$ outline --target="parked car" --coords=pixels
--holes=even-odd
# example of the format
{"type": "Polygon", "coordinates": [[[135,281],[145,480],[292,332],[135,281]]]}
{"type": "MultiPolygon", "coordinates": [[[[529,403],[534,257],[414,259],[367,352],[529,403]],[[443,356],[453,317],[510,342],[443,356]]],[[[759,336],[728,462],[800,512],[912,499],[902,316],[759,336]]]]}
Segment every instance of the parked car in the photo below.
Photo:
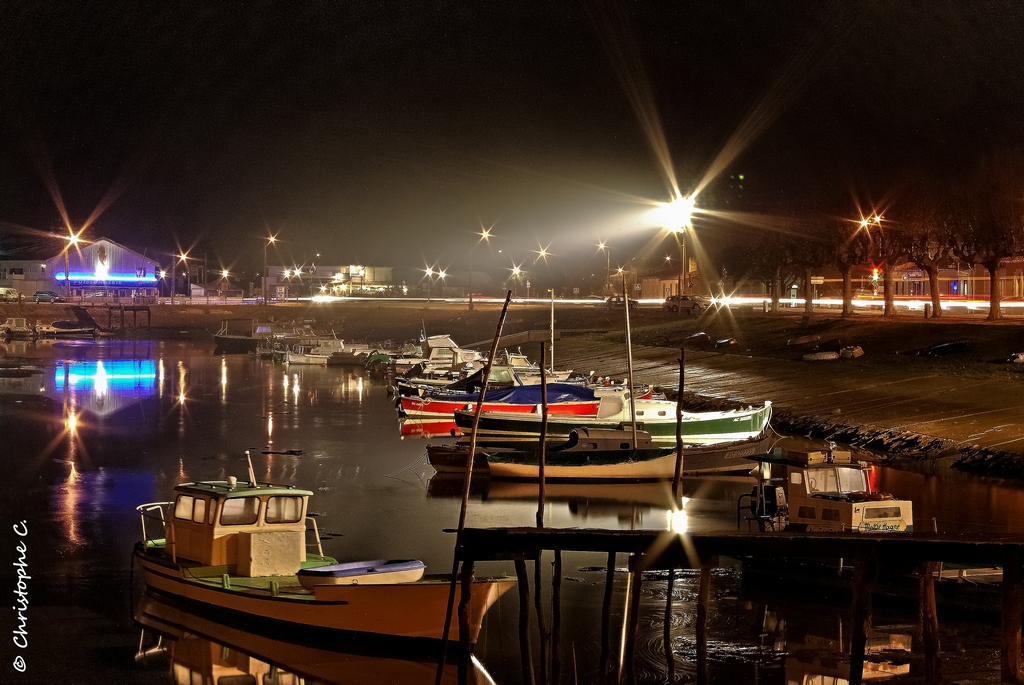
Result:
{"type": "Polygon", "coordinates": [[[683,294],[685,295],[672,295],[666,298],[663,304],[663,311],[677,312],[681,310],[689,315],[698,315],[708,308],[709,304],[695,296],[683,294]]]}
{"type": "Polygon", "coordinates": [[[19,291],[13,288],[5,287],[0,288],[0,301],[15,302],[19,300],[19,291]]]}
{"type": "MultiPolygon", "coordinates": [[[[620,295],[615,295],[608,297],[605,301],[606,307],[609,309],[623,308],[624,304],[624,298],[620,295]]],[[[629,308],[633,310],[637,309],[639,305],[638,301],[631,298],[629,300],[629,308]]]]}
{"type": "Polygon", "coordinates": [[[66,302],[65,297],[53,291],[47,290],[42,290],[34,292],[34,302],[66,302]]]}

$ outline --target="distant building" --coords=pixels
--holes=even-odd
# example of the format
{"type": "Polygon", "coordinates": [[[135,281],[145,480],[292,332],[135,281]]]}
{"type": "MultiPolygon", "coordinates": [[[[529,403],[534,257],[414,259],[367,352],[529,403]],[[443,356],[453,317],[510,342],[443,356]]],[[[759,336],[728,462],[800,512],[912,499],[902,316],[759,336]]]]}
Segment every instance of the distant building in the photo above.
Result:
{"type": "Polygon", "coordinates": [[[17,255],[11,259],[0,259],[0,287],[14,287],[28,300],[37,290],[52,290],[74,300],[96,295],[107,297],[154,297],[158,295],[159,279],[159,267],[155,261],[108,239],[100,239],[55,253],[47,253],[41,258],[36,254],[17,255]]]}
{"type": "Polygon", "coordinates": [[[318,265],[305,267],[268,266],[268,296],[272,298],[303,297],[320,294],[340,295],[353,294],[374,294],[389,291],[393,286],[393,268],[389,266],[373,266],[351,265],[343,266],[318,265]]]}

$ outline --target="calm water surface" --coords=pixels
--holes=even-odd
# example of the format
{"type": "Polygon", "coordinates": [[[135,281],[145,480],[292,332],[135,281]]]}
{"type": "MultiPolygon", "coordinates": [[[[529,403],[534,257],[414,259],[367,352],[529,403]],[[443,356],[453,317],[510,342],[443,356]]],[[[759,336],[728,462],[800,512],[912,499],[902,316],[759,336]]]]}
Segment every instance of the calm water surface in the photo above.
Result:
{"type": "MultiPolygon", "coordinates": [[[[294,648],[283,642],[195,625],[196,636],[162,636],[134,625],[131,616],[140,589],[130,570],[130,551],[140,533],[136,504],[170,499],[176,482],[246,475],[245,450],[251,451],[257,479],[309,488],[327,554],[343,559],[389,556],[421,558],[432,572],[449,571],[454,537],[441,531],[457,524],[462,481],[437,480],[423,458],[426,439],[403,437],[385,388],[355,368],[283,366],[243,356],[215,356],[207,343],[145,342],[0,343],[0,356],[40,367],[41,372],[18,378],[0,377],[0,451],[5,469],[2,487],[4,589],[13,592],[12,564],[23,554],[30,570],[27,650],[0,640],[0,683],[154,683],[203,682],[201,675],[253,677],[228,683],[367,682],[433,682],[429,665],[294,648]],[[12,527],[23,520],[29,534],[17,536],[12,527]],[[12,667],[17,656],[25,657],[24,674],[12,667]],[[73,435],[68,429],[66,415],[76,416],[73,435]]],[[[768,595],[742,587],[737,572],[723,569],[713,577],[712,676],[719,682],[804,682],[804,676],[845,678],[840,653],[849,630],[846,603],[799,591],[768,595]]],[[[1022,490],[954,476],[944,478],[876,468],[877,486],[913,500],[918,526],[976,532],[1024,532],[1022,490]]],[[[671,501],[664,484],[609,486],[549,485],[546,522],[549,526],[665,529],[671,501]]],[[[561,667],[566,682],[598,682],[604,555],[565,555],[564,564],[561,667]]],[[[508,593],[488,614],[476,655],[497,683],[520,683],[516,593],[508,593]]],[[[470,526],[534,525],[537,493],[531,485],[477,481],[467,518],[470,526]]],[[[686,524],[691,531],[736,529],[736,498],[751,487],[746,477],[687,481],[686,524]]],[[[876,607],[876,658],[884,669],[913,680],[923,673],[915,615],[876,607]]],[[[637,661],[640,682],[664,682],[668,676],[661,623],[667,585],[663,576],[646,578],[637,661]]],[[[988,624],[943,621],[943,648],[951,651],[946,668],[997,674],[996,629],[988,624]]],[[[680,572],[674,588],[675,612],[671,638],[677,679],[692,680],[695,577],[680,572]]],[[[619,621],[625,598],[625,574],[618,574],[614,608],[619,621]]],[[[15,612],[7,611],[2,626],[5,636],[18,628],[15,612]]],[[[478,573],[512,573],[510,565],[478,565],[478,573]]]]}

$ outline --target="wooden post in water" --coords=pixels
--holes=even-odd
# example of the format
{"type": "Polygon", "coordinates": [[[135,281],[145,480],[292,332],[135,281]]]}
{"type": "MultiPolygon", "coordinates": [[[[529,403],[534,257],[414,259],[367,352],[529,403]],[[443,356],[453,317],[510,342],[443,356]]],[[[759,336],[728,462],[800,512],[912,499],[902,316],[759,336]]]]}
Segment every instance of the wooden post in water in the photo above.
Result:
{"type": "Polygon", "coordinates": [[[664,631],[663,638],[667,669],[667,683],[675,683],[674,664],[674,655],[671,642],[671,635],[673,608],[674,576],[675,572],[675,568],[670,568],[668,572],[666,598],[666,603],[663,621],[663,627],[664,631]]]}
{"type": "Polygon", "coordinates": [[[870,552],[862,546],[858,546],[855,558],[854,569],[852,601],[852,625],[849,685],[861,685],[863,677],[863,668],[866,643],[872,620],[872,586],[875,573],[874,562],[870,552]]]}
{"type": "Polygon", "coordinates": [[[938,564],[934,562],[922,562],[918,567],[919,583],[919,607],[925,654],[925,682],[929,685],[941,683],[941,664],[938,620],[934,588],[935,584],[935,573],[938,568],[938,564]]]}
{"type": "Polygon", "coordinates": [[[635,651],[638,632],[638,616],[642,591],[642,555],[631,554],[629,558],[628,609],[625,623],[623,627],[625,633],[624,652],[620,658],[619,682],[622,682],[623,664],[628,683],[635,683],[635,651]]]}
{"type": "Polygon", "coordinates": [[[1024,605],[1022,599],[1021,576],[1021,557],[1019,551],[1006,554],[1003,564],[1001,588],[1002,602],[1001,635],[1001,682],[1021,683],[1022,667],[1021,650],[1022,612],[1024,605]]]}
{"type": "Polygon", "coordinates": [[[560,606],[560,597],[562,570],[561,550],[555,549],[554,556],[552,587],[552,629],[551,652],[551,673],[550,682],[554,685],[558,685],[560,678],[560,660],[559,656],[561,615],[560,606]]]}
{"type": "Polygon", "coordinates": [[[673,505],[677,502],[681,503],[682,487],[683,455],[682,427],[684,376],[684,371],[685,349],[681,346],[680,350],[679,365],[679,378],[676,408],[676,451],[677,449],[673,486],[673,505]]]}
{"type": "Polygon", "coordinates": [[[633,449],[636,449],[637,437],[635,402],[633,390],[633,369],[631,351],[631,334],[629,314],[629,301],[625,275],[623,275],[622,283],[625,315],[626,340],[627,352],[627,378],[630,407],[630,417],[632,433],[632,443],[633,449]]]}
{"type": "Polygon", "coordinates": [[[699,580],[696,628],[697,668],[697,685],[703,685],[708,682],[707,661],[707,630],[708,612],[710,593],[711,565],[706,563],[701,566],[699,580]]]}
{"type": "Polygon", "coordinates": [[[529,629],[529,586],[525,561],[515,559],[514,564],[518,583],[519,599],[519,636],[522,666],[523,670],[523,682],[527,685],[535,685],[535,680],[530,646],[529,629]]]}
{"type": "Polygon", "coordinates": [[[545,480],[546,444],[548,421],[547,380],[545,368],[545,344],[541,341],[540,356],[541,394],[541,405],[542,413],[541,420],[540,441],[538,457],[538,510],[536,515],[537,527],[544,528],[545,490],[546,484],[545,480]]]}
{"type": "Polygon", "coordinates": [[[608,553],[608,560],[606,569],[605,588],[602,609],[601,638],[601,652],[599,668],[599,677],[602,681],[608,672],[608,663],[610,655],[610,637],[611,603],[613,594],[614,576],[616,565],[616,552],[612,551],[608,553]]]}
{"type": "Polygon", "coordinates": [[[476,438],[479,420],[493,362],[511,298],[511,291],[507,291],[505,301],[500,314],[489,355],[486,363],[470,436],[470,443],[466,459],[464,483],[455,546],[449,592],[443,629],[440,656],[435,678],[435,685],[440,685],[447,654],[447,648],[453,610],[455,593],[458,577],[458,553],[465,524],[472,476],[472,470],[476,446],[476,438]]]}
{"type": "MultiPolygon", "coordinates": [[[[548,414],[547,391],[547,382],[545,366],[545,343],[541,342],[539,366],[541,375],[541,424],[540,441],[538,457],[538,507],[536,518],[538,528],[544,528],[545,492],[545,469],[548,414]]],[[[538,549],[535,561],[535,603],[540,641],[540,677],[541,685],[547,685],[547,672],[548,656],[547,649],[549,636],[546,629],[542,598],[542,575],[541,571],[543,552],[538,549]]]]}
{"type": "Polygon", "coordinates": [[[468,561],[462,564],[461,595],[458,610],[461,649],[459,657],[458,672],[458,683],[464,683],[468,682],[470,655],[472,644],[470,640],[471,632],[471,620],[472,606],[471,602],[472,586],[474,578],[474,561],[468,561]]]}

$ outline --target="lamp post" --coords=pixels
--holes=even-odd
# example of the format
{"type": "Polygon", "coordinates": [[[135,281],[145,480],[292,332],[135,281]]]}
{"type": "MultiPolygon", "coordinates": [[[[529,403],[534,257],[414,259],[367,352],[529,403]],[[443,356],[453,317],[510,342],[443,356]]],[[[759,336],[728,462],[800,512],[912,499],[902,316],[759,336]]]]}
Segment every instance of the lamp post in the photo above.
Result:
{"type": "Polygon", "coordinates": [[[680,317],[683,309],[681,299],[685,285],[685,270],[687,270],[685,246],[685,229],[692,226],[692,217],[695,207],[695,197],[690,197],[677,197],[670,202],[662,205],[669,231],[675,234],[680,252],[680,268],[677,287],[677,312],[680,317]]]}
{"type": "Polygon", "coordinates": [[[186,282],[186,295],[191,298],[190,287],[189,268],[187,262],[188,257],[187,253],[183,253],[178,256],[179,261],[183,263],[185,268],[184,274],[186,282]]]}
{"type": "Polygon", "coordinates": [[[517,297],[518,285],[522,271],[518,265],[514,265],[510,272],[514,280],[515,278],[514,291],[514,296],[517,297]]]}
{"type": "Polygon", "coordinates": [[[599,250],[605,252],[606,256],[606,285],[610,280],[611,273],[610,266],[610,249],[604,241],[600,241],[598,245],[599,250]]]}
{"type": "Polygon", "coordinates": [[[475,242],[470,251],[469,268],[469,285],[468,308],[469,311],[473,311],[473,256],[476,246],[482,241],[486,241],[489,245],[490,231],[492,229],[487,228],[483,228],[479,234],[480,238],[475,242]]]}
{"type": "Polygon", "coordinates": [[[69,231],[69,234],[63,238],[68,242],[63,251],[64,255],[65,267],[64,275],[66,295],[69,302],[71,299],[71,294],[69,278],[69,252],[72,247],[78,248],[77,247],[80,241],[79,239],[79,235],[69,231]]]}
{"type": "Polygon", "coordinates": [[[265,238],[264,251],[264,268],[261,291],[262,293],[263,304],[267,305],[267,295],[266,291],[268,282],[268,274],[267,251],[268,246],[276,242],[276,236],[272,235],[265,238]]]}

